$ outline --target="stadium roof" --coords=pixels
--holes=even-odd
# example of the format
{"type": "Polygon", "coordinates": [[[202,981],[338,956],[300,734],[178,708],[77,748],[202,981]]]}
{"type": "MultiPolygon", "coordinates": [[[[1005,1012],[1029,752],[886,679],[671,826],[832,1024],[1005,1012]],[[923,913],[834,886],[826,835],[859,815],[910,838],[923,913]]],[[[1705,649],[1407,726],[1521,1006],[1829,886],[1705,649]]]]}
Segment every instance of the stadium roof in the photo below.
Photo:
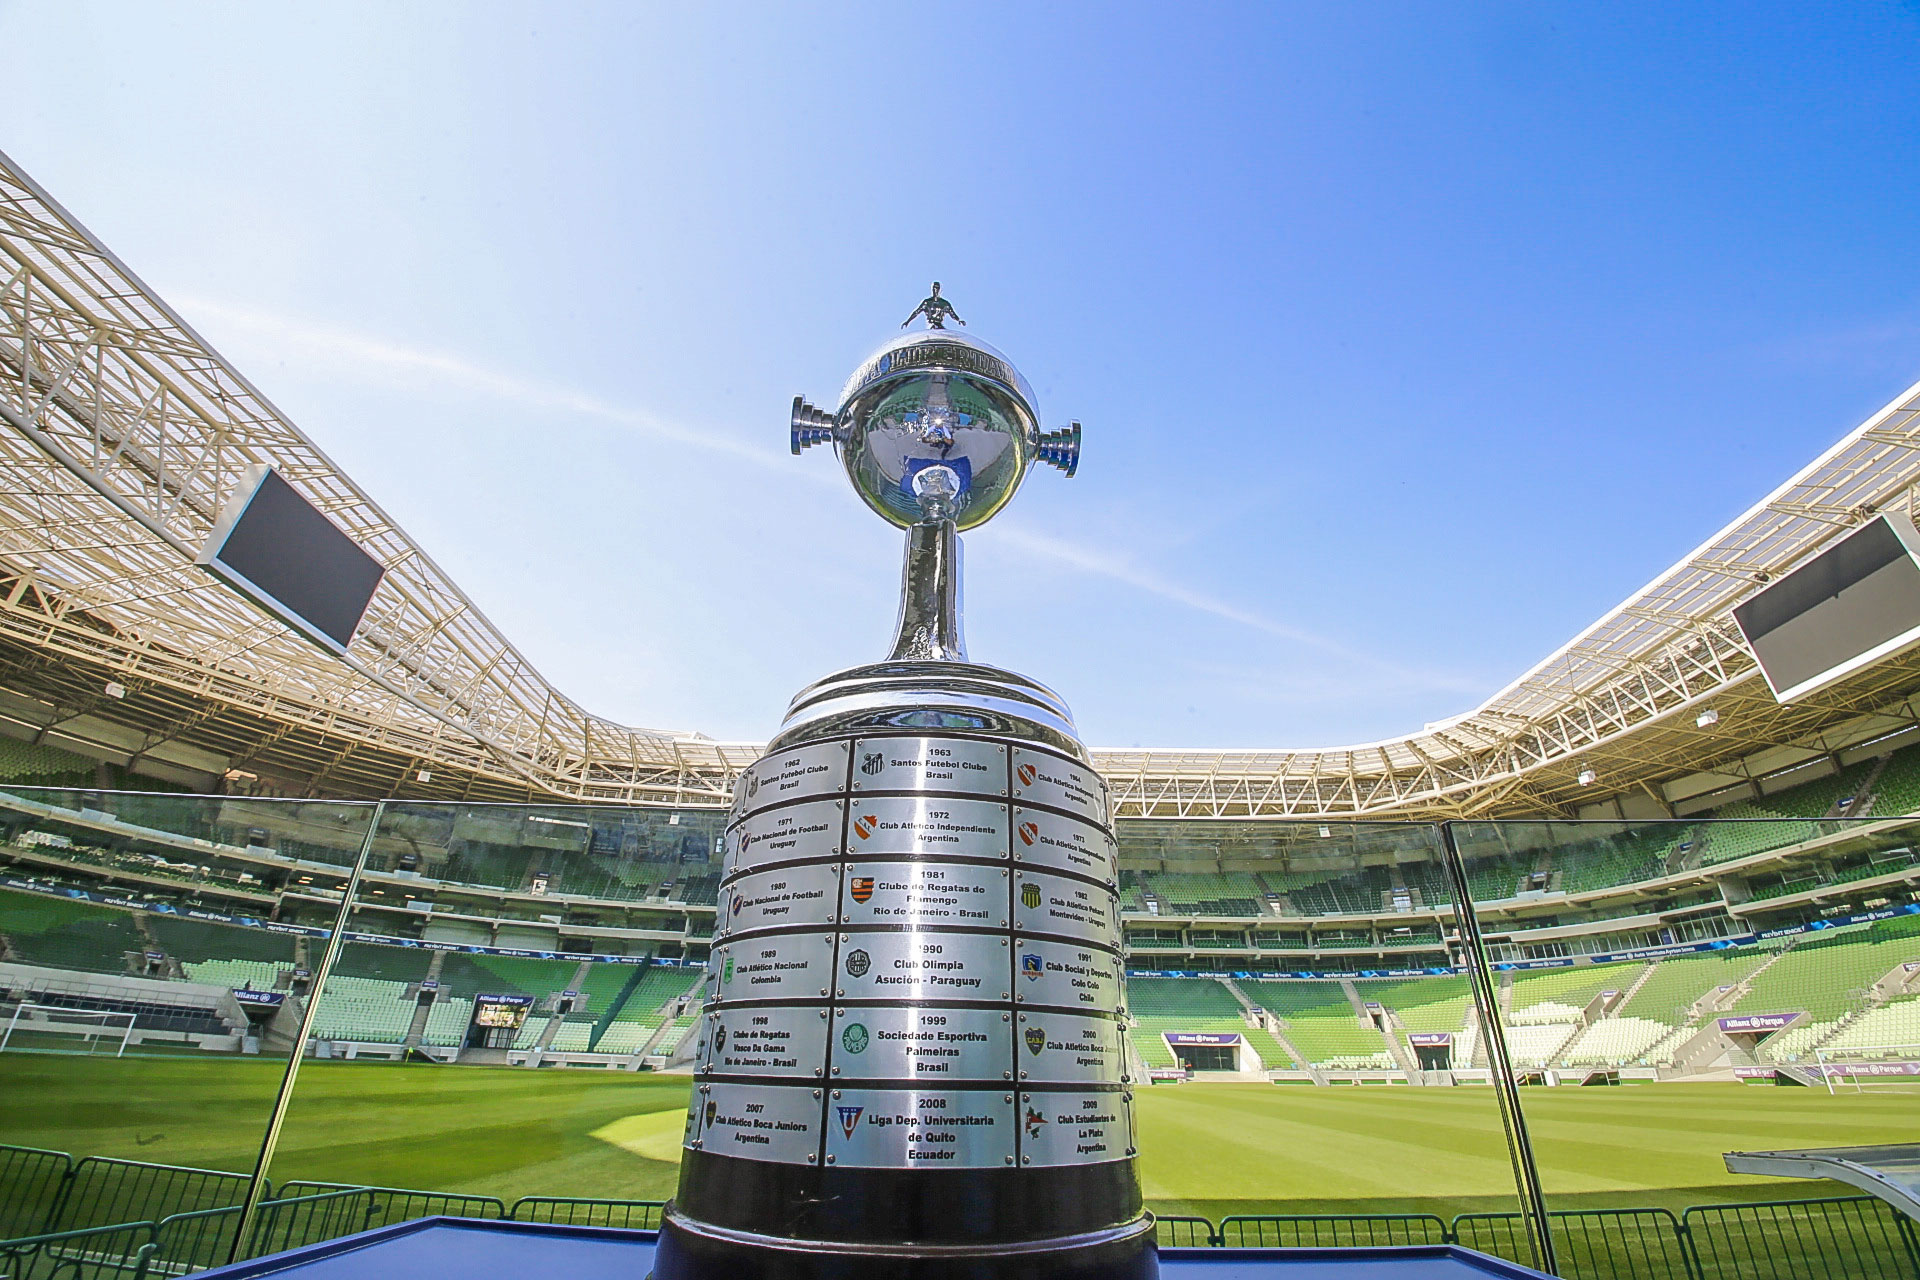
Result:
{"type": "MultiPolygon", "coordinates": [[[[13,429],[0,434],[0,719],[11,728],[181,782],[227,776],[309,794],[720,804],[759,746],[619,725],[591,714],[553,688],[414,542],[269,401],[10,160],[0,155],[0,416],[13,429]],[[253,463],[269,463],[387,567],[361,629],[343,658],[321,651],[193,563],[226,500],[253,463]]],[[[1914,386],[1685,558],[1472,712],[1402,737],[1359,746],[1292,750],[1096,750],[1123,817],[1360,817],[1569,813],[1602,797],[1645,796],[1663,805],[1909,727],[1920,719],[1905,697],[1920,686],[1920,659],[1896,656],[1792,707],[1775,702],[1729,615],[1733,604],[1877,510],[1910,502],[1920,471],[1920,385],[1914,386]],[[1704,729],[1686,712],[1710,701],[1720,718],[1704,729]]]]}

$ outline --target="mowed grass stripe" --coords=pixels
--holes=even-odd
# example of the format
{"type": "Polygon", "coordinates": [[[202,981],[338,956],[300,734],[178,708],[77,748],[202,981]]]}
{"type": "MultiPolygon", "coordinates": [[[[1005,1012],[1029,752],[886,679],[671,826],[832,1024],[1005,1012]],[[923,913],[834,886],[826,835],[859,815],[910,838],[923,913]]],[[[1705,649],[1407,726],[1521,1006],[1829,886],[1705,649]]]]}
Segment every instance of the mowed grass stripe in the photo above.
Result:
{"type": "MultiPolygon", "coordinates": [[[[391,1185],[495,1195],[506,1201],[531,1194],[664,1200],[678,1177],[670,1142],[644,1144],[644,1152],[594,1134],[638,1116],[685,1110],[689,1079],[628,1073],[315,1062],[306,1064],[273,1171],[274,1178],[391,1185]]],[[[1162,1212],[1364,1212],[1510,1210],[1515,1207],[1505,1141],[1492,1093],[1478,1088],[1328,1088],[1187,1084],[1144,1088],[1136,1094],[1141,1173],[1150,1204],[1162,1212]]],[[[1835,1184],[1765,1180],[1728,1174],[1719,1157],[1724,1150],[1920,1140],[1920,1093],[1876,1091],[1863,1094],[1731,1085],[1639,1085],[1605,1089],[1526,1089],[1523,1096],[1546,1186],[1555,1208],[1624,1207],[1849,1193],[1835,1184]]],[[[0,1142],[238,1171],[250,1169],[284,1063],[267,1060],[55,1056],[0,1054],[0,1142]]]]}

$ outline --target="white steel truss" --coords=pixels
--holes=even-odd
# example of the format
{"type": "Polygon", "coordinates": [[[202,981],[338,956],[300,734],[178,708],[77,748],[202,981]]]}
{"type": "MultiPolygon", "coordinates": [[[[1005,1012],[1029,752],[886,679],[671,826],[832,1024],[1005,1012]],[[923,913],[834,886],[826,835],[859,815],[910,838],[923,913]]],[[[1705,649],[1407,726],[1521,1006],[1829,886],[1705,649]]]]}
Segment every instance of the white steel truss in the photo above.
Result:
{"type": "MultiPolygon", "coordinates": [[[[591,715],[550,686],[416,544],[276,408],[5,156],[0,156],[0,441],[0,640],[164,692],[190,707],[160,732],[191,736],[203,720],[242,715],[268,740],[294,734],[328,745],[335,763],[355,753],[392,762],[396,781],[419,769],[485,782],[482,790],[578,800],[721,805],[757,746],[625,727],[591,715]],[[254,462],[269,462],[385,566],[387,574],[345,659],[322,653],[191,563],[228,496],[254,462]]],[[[1644,777],[1701,765],[1702,744],[1661,741],[1658,729],[1679,711],[1731,691],[1755,703],[1756,665],[1729,618],[1733,604],[1881,507],[1906,499],[1920,474],[1920,385],[1914,386],[1671,569],[1471,713],[1406,737],[1348,748],[1250,751],[1114,750],[1095,752],[1124,817],[1338,817],[1487,812],[1563,790],[1569,763],[1633,739],[1644,777]]],[[[1819,715],[1853,711],[1890,690],[1884,681],[1839,694],[1777,730],[1817,731],[1819,715]]]]}

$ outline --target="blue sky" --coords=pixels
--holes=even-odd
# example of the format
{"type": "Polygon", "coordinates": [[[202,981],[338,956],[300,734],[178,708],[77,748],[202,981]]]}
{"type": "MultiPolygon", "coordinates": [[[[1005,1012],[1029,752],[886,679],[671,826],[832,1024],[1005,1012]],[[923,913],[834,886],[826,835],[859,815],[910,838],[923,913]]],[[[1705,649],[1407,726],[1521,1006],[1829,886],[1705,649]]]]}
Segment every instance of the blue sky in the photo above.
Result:
{"type": "Polygon", "coordinates": [[[1035,473],[1007,513],[967,539],[970,650],[1055,685],[1095,745],[1312,747],[1376,739],[1466,710],[1583,628],[1920,376],[1920,7],[1860,5],[657,6],[173,6],[0,3],[10,91],[0,97],[0,145],[105,240],[394,514],[556,684],[594,711],[629,723],[759,739],[803,683],[884,652],[894,612],[899,536],[861,508],[825,453],[786,456],[786,406],[796,391],[823,402],[938,277],[976,333],[1004,349],[1035,383],[1047,424],[1086,424],[1081,474],[1035,473]]]}

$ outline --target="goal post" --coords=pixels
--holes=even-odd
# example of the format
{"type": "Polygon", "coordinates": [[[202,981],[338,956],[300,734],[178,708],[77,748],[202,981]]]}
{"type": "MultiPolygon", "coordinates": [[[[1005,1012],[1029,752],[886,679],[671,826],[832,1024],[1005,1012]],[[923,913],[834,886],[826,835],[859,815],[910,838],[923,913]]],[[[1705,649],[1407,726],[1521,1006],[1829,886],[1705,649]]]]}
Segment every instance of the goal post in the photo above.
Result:
{"type": "Polygon", "coordinates": [[[110,1048],[116,1058],[123,1056],[135,1029],[137,1014],[123,1011],[75,1009],[26,1001],[16,1006],[0,1035],[0,1052],[43,1046],[40,1038],[49,1035],[82,1037],[85,1042],[83,1052],[91,1054],[110,1048]]]}
{"type": "Polygon", "coordinates": [[[1920,1041],[1891,1044],[1852,1046],[1840,1048],[1816,1048],[1814,1054],[1816,1067],[1830,1094],[1838,1092],[1838,1087],[1850,1085],[1855,1091],[1862,1091],[1870,1085],[1901,1085],[1920,1088],[1920,1041]]]}

